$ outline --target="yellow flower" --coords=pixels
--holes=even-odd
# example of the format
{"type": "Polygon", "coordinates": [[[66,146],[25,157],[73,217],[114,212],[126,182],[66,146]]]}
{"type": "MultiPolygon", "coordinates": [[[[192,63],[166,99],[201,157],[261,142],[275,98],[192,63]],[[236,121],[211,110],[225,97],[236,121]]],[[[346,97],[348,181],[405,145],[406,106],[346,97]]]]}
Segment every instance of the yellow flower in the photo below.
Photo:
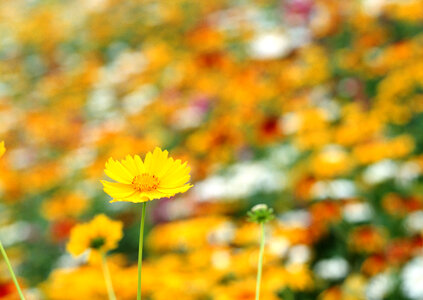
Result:
{"type": "Polygon", "coordinates": [[[116,248],[118,243],[122,237],[123,233],[122,232],[123,223],[119,221],[113,221],[103,214],[101,214],[96,216],[93,220],[88,223],[80,224],[72,228],[70,235],[70,239],[67,245],[67,249],[72,255],[77,256],[89,249],[100,252],[105,252],[116,248]]]}
{"type": "Polygon", "coordinates": [[[168,158],[168,151],[164,151],[156,147],[153,153],[149,152],[146,156],[144,162],[137,154],[133,157],[129,155],[123,160],[119,162],[110,158],[105,167],[105,172],[109,177],[118,182],[101,181],[104,187],[104,191],[114,199],[110,202],[123,201],[133,202],[135,203],[174,196],[177,193],[183,193],[193,186],[188,183],[190,176],[189,174],[190,170],[186,162],[182,164],[181,160],[175,160],[172,158],[168,158]]]}
{"type": "Polygon", "coordinates": [[[87,200],[82,194],[78,193],[60,193],[43,202],[42,207],[42,213],[48,221],[52,221],[57,220],[64,219],[68,217],[75,217],[81,214],[87,206],[87,200]]]}
{"type": "Polygon", "coordinates": [[[0,157],[2,157],[6,150],[5,146],[4,145],[4,141],[0,142],[0,157]]]}

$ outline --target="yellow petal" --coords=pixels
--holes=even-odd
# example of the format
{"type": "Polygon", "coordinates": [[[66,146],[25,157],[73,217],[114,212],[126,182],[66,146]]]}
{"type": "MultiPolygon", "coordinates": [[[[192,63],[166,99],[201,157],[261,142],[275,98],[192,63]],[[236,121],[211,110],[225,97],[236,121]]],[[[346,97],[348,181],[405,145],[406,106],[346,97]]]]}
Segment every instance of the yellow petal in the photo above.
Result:
{"type": "Polygon", "coordinates": [[[139,175],[139,170],[134,160],[134,158],[129,155],[127,155],[125,160],[122,160],[122,165],[126,168],[128,169],[132,176],[133,177],[135,177],[137,175],[139,175]]]}
{"type": "Polygon", "coordinates": [[[172,194],[174,195],[178,193],[183,193],[190,189],[193,185],[190,184],[175,188],[165,188],[159,187],[158,190],[159,191],[166,194],[172,194]]]}
{"type": "Polygon", "coordinates": [[[142,197],[138,194],[125,198],[117,198],[110,201],[110,203],[117,202],[123,202],[121,201],[128,202],[139,203],[148,201],[150,199],[147,197],[142,197]]]}
{"type": "Polygon", "coordinates": [[[163,165],[160,171],[158,171],[157,176],[159,179],[165,175],[170,169],[173,166],[174,162],[173,158],[168,158],[164,164],[163,165]]]}
{"type": "Polygon", "coordinates": [[[153,154],[153,156],[155,155],[153,163],[151,172],[157,176],[163,168],[167,165],[168,157],[168,151],[164,150],[163,152],[160,148],[156,148],[153,154]]]}
{"type": "Polygon", "coordinates": [[[131,195],[136,192],[131,185],[130,185],[119,183],[110,182],[102,180],[101,183],[102,183],[104,187],[104,191],[108,194],[113,198],[122,198],[127,197],[131,195]]]}
{"type": "Polygon", "coordinates": [[[160,183],[160,187],[165,189],[174,188],[180,187],[184,185],[189,181],[191,176],[190,175],[187,175],[179,177],[174,177],[170,178],[166,181],[160,183]]]}
{"type": "Polygon", "coordinates": [[[152,156],[153,156],[151,152],[148,152],[145,157],[144,161],[144,165],[146,173],[150,173],[151,166],[152,162],[152,156]]]}
{"type": "Polygon", "coordinates": [[[187,163],[181,164],[180,160],[177,160],[168,172],[161,178],[160,179],[161,185],[166,186],[168,186],[172,184],[172,182],[188,175],[190,171],[190,167],[187,167],[187,163]]]}
{"type": "Polygon", "coordinates": [[[130,184],[134,176],[132,176],[130,172],[125,167],[121,165],[121,163],[110,158],[107,162],[105,167],[105,171],[106,175],[110,177],[112,179],[123,183],[130,184]]]}
{"type": "Polygon", "coordinates": [[[141,158],[137,155],[135,155],[134,158],[134,160],[139,172],[139,174],[141,174],[145,173],[145,167],[143,162],[141,158]]]}

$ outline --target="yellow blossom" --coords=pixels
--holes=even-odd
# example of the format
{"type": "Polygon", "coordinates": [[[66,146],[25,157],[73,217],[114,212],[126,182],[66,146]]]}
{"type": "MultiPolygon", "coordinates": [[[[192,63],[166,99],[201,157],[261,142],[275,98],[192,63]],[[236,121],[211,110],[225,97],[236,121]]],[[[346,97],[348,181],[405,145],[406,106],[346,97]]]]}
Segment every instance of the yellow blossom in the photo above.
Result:
{"type": "Polygon", "coordinates": [[[72,255],[76,256],[81,254],[88,249],[101,252],[106,252],[115,248],[122,237],[122,231],[123,223],[119,221],[113,221],[103,214],[101,214],[96,216],[93,220],[87,223],[77,225],[71,230],[70,239],[67,245],[67,249],[72,255]]]}
{"type": "Polygon", "coordinates": [[[109,177],[118,182],[101,181],[104,187],[104,191],[114,199],[110,202],[123,201],[138,203],[161,198],[165,198],[173,196],[177,193],[181,193],[185,192],[193,186],[187,182],[190,180],[190,170],[186,162],[182,164],[181,160],[176,160],[168,157],[168,151],[162,151],[160,148],[156,147],[153,153],[149,152],[143,161],[137,154],[133,157],[129,155],[124,160],[116,161],[110,158],[105,167],[105,172],[109,177]]]}
{"type": "Polygon", "coordinates": [[[42,213],[47,220],[54,220],[63,219],[67,217],[73,217],[77,216],[83,212],[87,205],[87,200],[82,194],[78,193],[73,193],[65,194],[61,193],[49,199],[42,203],[42,213]]]}

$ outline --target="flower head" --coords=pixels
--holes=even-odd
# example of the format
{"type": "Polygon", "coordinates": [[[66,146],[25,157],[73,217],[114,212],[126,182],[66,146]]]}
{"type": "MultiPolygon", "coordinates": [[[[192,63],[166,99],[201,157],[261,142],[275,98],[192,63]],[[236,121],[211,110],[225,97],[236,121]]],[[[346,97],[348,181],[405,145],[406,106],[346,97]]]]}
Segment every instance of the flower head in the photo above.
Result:
{"type": "Polygon", "coordinates": [[[190,169],[186,163],[168,157],[168,151],[163,151],[159,148],[155,148],[154,153],[148,152],[143,162],[138,155],[133,156],[128,155],[125,160],[117,161],[110,158],[106,164],[104,173],[117,182],[101,181],[104,187],[104,191],[114,199],[110,202],[123,201],[138,203],[161,198],[165,198],[173,196],[178,193],[186,192],[192,185],[188,183],[190,176],[190,169]]]}
{"type": "Polygon", "coordinates": [[[122,230],[123,224],[119,221],[113,221],[103,214],[101,214],[96,216],[93,220],[87,223],[77,225],[72,228],[69,241],[67,245],[67,249],[72,255],[77,256],[89,249],[100,252],[106,252],[115,248],[122,237],[122,230]]]}
{"type": "Polygon", "coordinates": [[[266,204],[257,204],[247,213],[249,221],[259,223],[265,223],[273,219],[274,218],[273,209],[268,207],[266,204]]]}
{"type": "Polygon", "coordinates": [[[4,141],[0,142],[0,157],[2,157],[6,150],[5,146],[4,145],[4,141]]]}

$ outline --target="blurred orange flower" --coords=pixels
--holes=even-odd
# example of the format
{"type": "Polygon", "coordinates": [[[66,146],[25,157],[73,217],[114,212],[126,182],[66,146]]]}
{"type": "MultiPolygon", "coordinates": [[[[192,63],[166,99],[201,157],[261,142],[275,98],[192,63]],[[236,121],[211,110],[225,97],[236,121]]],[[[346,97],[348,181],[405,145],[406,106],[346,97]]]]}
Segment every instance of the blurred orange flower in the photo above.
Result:
{"type": "Polygon", "coordinates": [[[349,242],[351,249],[357,252],[371,253],[375,253],[379,252],[383,250],[386,244],[386,237],[384,232],[380,229],[370,226],[362,226],[353,230],[349,238],[349,242]]]}
{"type": "Polygon", "coordinates": [[[87,200],[82,194],[76,193],[70,193],[68,194],[59,194],[46,201],[42,205],[42,214],[49,220],[54,220],[63,219],[67,217],[75,217],[82,213],[87,206],[87,200]]]}

